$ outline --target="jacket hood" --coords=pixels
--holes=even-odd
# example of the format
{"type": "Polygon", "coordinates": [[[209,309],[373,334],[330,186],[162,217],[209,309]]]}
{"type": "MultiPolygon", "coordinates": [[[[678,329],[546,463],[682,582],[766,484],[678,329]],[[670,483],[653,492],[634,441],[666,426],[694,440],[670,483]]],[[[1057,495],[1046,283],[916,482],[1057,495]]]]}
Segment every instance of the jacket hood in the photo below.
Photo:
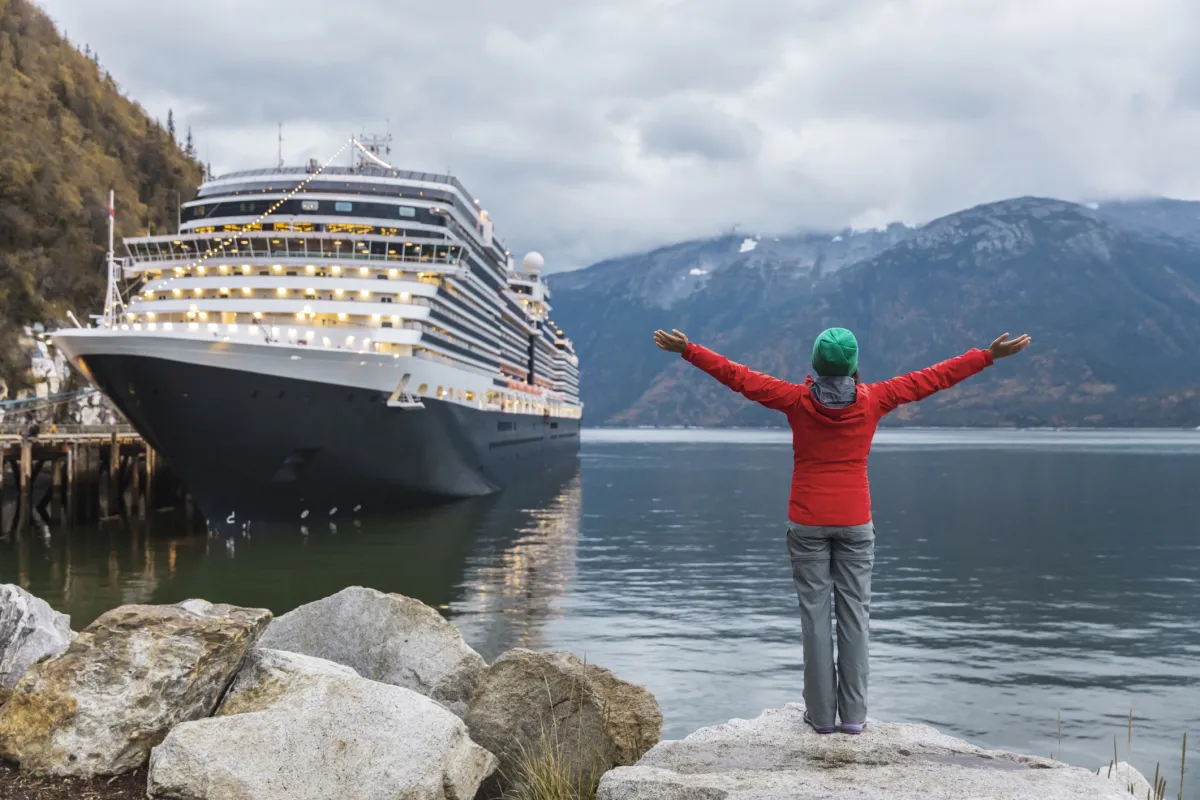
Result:
{"type": "Polygon", "coordinates": [[[844,376],[818,376],[810,383],[810,389],[816,401],[827,408],[843,408],[854,403],[857,394],[855,381],[852,377],[844,376]]]}
{"type": "Polygon", "coordinates": [[[867,414],[868,395],[865,385],[855,384],[852,377],[834,376],[825,376],[814,378],[810,376],[805,383],[809,391],[805,400],[813,414],[834,424],[855,423],[867,414]]]}

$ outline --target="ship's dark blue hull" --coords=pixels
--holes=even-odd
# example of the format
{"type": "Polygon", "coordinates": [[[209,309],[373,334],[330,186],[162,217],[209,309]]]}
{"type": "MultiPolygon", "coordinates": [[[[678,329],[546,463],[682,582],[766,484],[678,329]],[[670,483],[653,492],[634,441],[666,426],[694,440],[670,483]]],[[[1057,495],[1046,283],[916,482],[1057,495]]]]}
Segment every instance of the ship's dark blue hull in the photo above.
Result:
{"type": "Polygon", "coordinates": [[[387,393],[140,356],[90,354],[86,363],[94,379],[156,450],[172,464],[209,520],[244,520],[255,516],[323,518],[489,494],[532,472],[541,473],[577,460],[581,421],[480,410],[425,398],[422,411],[388,407],[387,393]]]}

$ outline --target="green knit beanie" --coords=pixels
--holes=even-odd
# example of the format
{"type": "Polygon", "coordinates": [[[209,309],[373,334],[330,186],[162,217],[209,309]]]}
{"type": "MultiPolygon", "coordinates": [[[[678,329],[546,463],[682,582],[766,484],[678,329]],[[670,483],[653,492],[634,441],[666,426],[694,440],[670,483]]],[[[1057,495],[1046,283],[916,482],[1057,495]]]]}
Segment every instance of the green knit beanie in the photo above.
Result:
{"type": "Polygon", "coordinates": [[[821,333],[814,343],[812,355],[812,365],[818,376],[851,376],[858,370],[858,345],[854,336],[849,330],[842,328],[831,328],[821,333]]]}

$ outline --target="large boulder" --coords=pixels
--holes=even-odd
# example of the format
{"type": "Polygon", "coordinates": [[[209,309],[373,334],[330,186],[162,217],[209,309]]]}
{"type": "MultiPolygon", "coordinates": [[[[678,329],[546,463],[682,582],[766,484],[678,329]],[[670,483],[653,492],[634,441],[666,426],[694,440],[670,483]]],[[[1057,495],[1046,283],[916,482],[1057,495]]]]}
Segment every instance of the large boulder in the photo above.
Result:
{"type": "Polygon", "coordinates": [[[259,647],[251,651],[226,694],[216,715],[225,716],[267,710],[290,693],[301,692],[316,686],[325,679],[332,677],[360,677],[353,669],[330,661],[300,654],[259,647]]]}
{"type": "Polygon", "coordinates": [[[588,783],[615,766],[633,764],[660,739],[662,713],[653,695],[644,688],[622,681],[605,669],[584,663],[570,653],[541,653],[517,648],[504,654],[488,668],[465,717],[473,739],[497,755],[501,767],[485,787],[485,795],[496,796],[524,780],[522,762],[550,753],[576,785],[588,783]]]}
{"type": "Polygon", "coordinates": [[[53,610],[46,602],[11,584],[0,584],[0,691],[13,688],[29,667],[44,656],[57,654],[66,649],[75,635],[70,629],[70,618],[53,610]]]}
{"type": "Polygon", "coordinates": [[[960,800],[964,798],[1039,798],[1043,800],[1129,800],[1129,787],[1085,769],[1042,758],[999,751],[987,751],[922,725],[871,722],[861,736],[818,735],[802,721],[803,707],[794,705],[765,712],[755,720],[733,720],[723,725],[702,729],[680,741],[661,742],[634,766],[615,769],[602,777],[597,800],[842,800],[890,800],[901,797],[918,797],[924,800],[960,800]]]}
{"type": "Polygon", "coordinates": [[[144,765],[153,749],[176,724],[212,715],[248,651],[265,630],[271,618],[270,611],[209,604],[199,599],[171,606],[128,605],[107,612],[80,633],[63,653],[34,665],[18,683],[10,700],[0,708],[0,754],[20,763],[22,769],[40,774],[85,776],[126,773],[144,765]]]}
{"type": "Polygon", "coordinates": [[[334,595],[297,608],[272,622],[262,642],[263,647],[309,655],[349,666],[366,678],[407,688],[437,700],[461,717],[486,667],[484,659],[467,645],[458,631],[435,610],[414,599],[360,587],[349,587],[334,595]]]}
{"type": "Polygon", "coordinates": [[[482,780],[495,769],[497,759],[470,739],[464,722],[440,704],[411,690],[361,678],[343,666],[293,653],[259,650],[252,655],[217,717],[178,725],[154,751],[150,763],[148,790],[154,800],[277,800],[409,798],[424,800],[472,800],[482,780]]]}

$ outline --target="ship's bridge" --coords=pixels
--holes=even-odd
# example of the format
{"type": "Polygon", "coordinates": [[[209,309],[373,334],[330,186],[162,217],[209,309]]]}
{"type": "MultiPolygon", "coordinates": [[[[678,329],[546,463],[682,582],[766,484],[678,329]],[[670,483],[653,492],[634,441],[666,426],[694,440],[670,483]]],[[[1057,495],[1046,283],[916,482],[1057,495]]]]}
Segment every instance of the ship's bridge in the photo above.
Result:
{"type": "Polygon", "coordinates": [[[237,223],[232,217],[247,216],[252,218],[285,199],[272,216],[305,215],[315,222],[328,222],[317,217],[379,218],[385,222],[398,219],[407,224],[421,223],[445,226],[447,218],[468,229],[487,230],[487,247],[494,247],[504,261],[508,251],[503,241],[495,234],[478,198],[474,197],[458,179],[450,175],[362,166],[353,168],[328,166],[318,172],[315,163],[305,167],[282,167],[277,169],[234,172],[213,179],[201,185],[196,200],[184,204],[181,215],[182,229],[227,221],[237,223]]]}

